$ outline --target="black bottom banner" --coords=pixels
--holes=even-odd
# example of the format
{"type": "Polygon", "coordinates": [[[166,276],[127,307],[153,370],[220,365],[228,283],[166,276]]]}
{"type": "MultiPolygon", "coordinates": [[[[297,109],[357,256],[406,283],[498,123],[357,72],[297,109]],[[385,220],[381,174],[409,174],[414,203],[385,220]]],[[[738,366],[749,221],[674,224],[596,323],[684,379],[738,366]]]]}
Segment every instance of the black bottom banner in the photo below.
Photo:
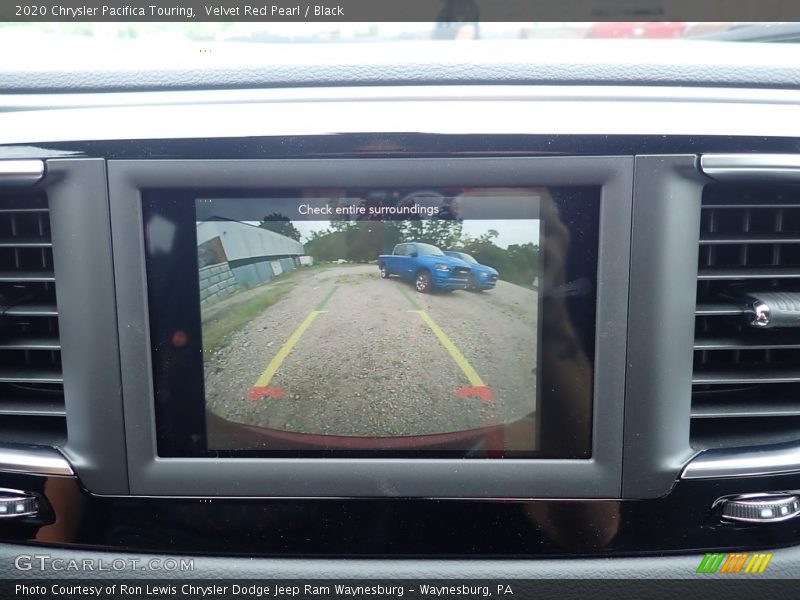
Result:
{"type": "Polygon", "coordinates": [[[797,591],[797,580],[741,579],[709,579],[698,575],[698,579],[662,580],[626,580],[616,579],[594,580],[391,580],[220,580],[26,580],[9,580],[0,582],[0,599],[34,598],[43,600],[126,599],[179,598],[208,600],[257,599],[267,598],[301,600],[387,599],[404,598],[430,600],[478,599],[482,598],[556,600],[613,598],[618,599],[637,598],[683,600],[717,598],[728,600],[740,598],[793,598],[797,591]]]}

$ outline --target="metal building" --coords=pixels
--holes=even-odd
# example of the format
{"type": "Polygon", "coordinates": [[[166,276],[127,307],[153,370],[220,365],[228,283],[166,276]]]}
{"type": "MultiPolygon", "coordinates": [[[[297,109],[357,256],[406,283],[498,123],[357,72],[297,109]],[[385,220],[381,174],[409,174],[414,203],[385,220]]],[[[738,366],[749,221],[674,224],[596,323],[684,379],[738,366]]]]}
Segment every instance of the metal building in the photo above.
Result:
{"type": "MultiPolygon", "coordinates": [[[[225,220],[214,220],[197,223],[197,237],[201,303],[210,304],[238,290],[251,288],[266,282],[278,275],[292,270],[301,265],[301,259],[305,254],[303,244],[288,237],[247,223],[225,220]]],[[[309,260],[303,259],[302,264],[307,264],[309,260]]]]}

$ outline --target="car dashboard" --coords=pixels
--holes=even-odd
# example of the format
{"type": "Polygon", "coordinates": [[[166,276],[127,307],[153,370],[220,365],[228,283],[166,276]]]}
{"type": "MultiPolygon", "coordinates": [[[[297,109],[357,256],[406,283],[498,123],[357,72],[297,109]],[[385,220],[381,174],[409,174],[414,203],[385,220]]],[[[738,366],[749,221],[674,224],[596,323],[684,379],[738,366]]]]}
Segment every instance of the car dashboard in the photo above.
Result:
{"type": "MultiPolygon", "coordinates": [[[[777,552],[766,576],[789,576],[800,562],[800,419],[797,320],[800,286],[800,53],[788,46],[586,40],[578,43],[481,43],[456,48],[422,44],[398,53],[347,46],[321,54],[302,48],[277,61],[242,53],[156,59],[145,69],[133,57],[68,69],[69,56],[0,71],[0,510],[27,503],[20,516],[0,514],[0,552],[6,557],[47,552],[48,557],[191,557],[200,571],[242,577],[567,577],[689,577],[705,553],[777,552]],[[379,256],[422,239],[405,233],[384,250],[340,262],[316,249],[315,262],[339,273],[334,290],[307,288],[315,302],[287,317],[301,327],[277,331],[264,356],[282,360],[248,372],[246,410],[258,403],[284,410],[293,356],[311,370],[316,350],[335,364],[323,386],[346,388],[337,402],[367,396],[344,416],[319,419],[324,439],[301,439],[289,421],[268,421],[272,438],[248,442],[250,430],[213,434],[199,399],[217,384],[208,373],[235,368],[232,352],[210,360],[194,334],[224,282],[220,270],[197,282],[201,202],[227,202],[200,258],[200,272],[223,250],[233,273],[259,272],[258,252],[239,257],[221,232],[250,227],[280,204],[353,197],[382,206],[460,206],[465,224],[476,198],[537,198],[523,218],[544,224],[531,243],[546,259],[517,282],[528,301],[493,318],[492,305],[512,289],[501,267],[496,289],[466,290],[469,264],[454,256],[433,260],[434,268],[462,267],[455,291],[420,289],[419,279],[380,269],[379,256]],[[394,362],[368,364],[380,374],[391,363],[396,373],[441,364],[439,376],[414,375],[432,390],[452,371],[459,378],[457,419],[472,405],[478,416],[504,394],[504,380],[463,332],[486,326],[485,347],[533,296],[541,296],[536,335],[500,361],[511,366],[537,347],[537,433],[519,426],[495,449],[491,431],[465,443],[463,435],[360,447],[359,410],[391,423],[426,409],[388,403],[390,416],[371,410],[415,378],[398,379],[377,393],[368,376],[346,389],[349,368],[364,356],[347,348],[375,335],[394,362]],[[560,232],[547,204],[556,207],[573,254],[554,284],[546,247],[560,232]],[[367,327],[355,319],[328,331],[337,309],[378,310],[389,301],[398,310],[367,327]],[[401,347],[408,330],[429,340],[425,358],[401,347]],[[451,323],[445,305],[462,299],[475,316],[451,323]],[[176,231],[175,248],[158,246],[162,228],[176,231]],[[261,213],[228,208],[257,196],[261,213]],[[508,441],[517,434],[536,437],[534,446],[508,441]],[[566,330],[575,340],[566,351],[557,345],[566,330]],[[559,407],[572,392],[577,412],[559,407]]],[[[272,253],[270,273],[242,290],[305,266],[311,235],[303,248],[272,253]]],[[[71,573],[43,566],[20,572],[9,559],[0,568],[5,576],[66,577],[71,573]]],[[[518,213],[479,214],[502,231],[518,213]]],[[[305,307],[303,295],[290,292],[282,306],[305,307]]],[[[112,576],[136,573],[128,562],[112,576]]]]}

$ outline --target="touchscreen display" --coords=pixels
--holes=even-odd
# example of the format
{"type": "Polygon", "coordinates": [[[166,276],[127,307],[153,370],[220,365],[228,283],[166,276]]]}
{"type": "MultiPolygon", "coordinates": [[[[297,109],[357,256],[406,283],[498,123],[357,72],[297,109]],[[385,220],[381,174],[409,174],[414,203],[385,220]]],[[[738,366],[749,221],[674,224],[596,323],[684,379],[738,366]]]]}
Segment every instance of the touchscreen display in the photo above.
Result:
{"type": "Polygon", "coordinates": [[[592,363],[596,253],[596,202],[584,203],[585,226],[572,237],[566,213],[558,207],[565,198],[596,199],[596,189],[555,191],[545,188],[448,188],[428,189],[303,189],[232,193],[219,190],[151,198],[145,201],[145,234],[147,246],[160,455],[345,456],[575,457],[590,454],[592,363]],[[182,256],[169,266],[166,237],[182,256]],[[179,267],[191,264],[192,278],[179,267]]]}
{"type": "MultiPolygon", "coordinates": [[[[253,445],[260,444],[258,428],[276,432],[276,441],[320,443],[319,436],[342,436],[364,448],[437,443],[467,449],[485,438],[485,429],[530,419],[529,436],[501,442],[505,450],[531,451],[536,448],[539,245],[540,241],[539,196],[500,190],[459,189],[436,191],[369,190],[358,193],[306,189],[289,198],[201,198],[196,201],[198,254],[206,400],[209,415],[254,428],[253,445]]],[[[209,423],[208,448],[240,446],[241,435],[233,438],[209,423]]]]}

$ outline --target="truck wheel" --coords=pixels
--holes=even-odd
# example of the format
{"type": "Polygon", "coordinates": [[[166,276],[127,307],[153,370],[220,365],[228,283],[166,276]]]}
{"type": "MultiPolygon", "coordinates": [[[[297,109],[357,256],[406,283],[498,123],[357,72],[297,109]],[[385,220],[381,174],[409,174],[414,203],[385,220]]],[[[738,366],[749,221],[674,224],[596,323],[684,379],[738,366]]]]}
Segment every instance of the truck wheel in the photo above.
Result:
{"type": "Polygon", "coordinates": [[[385,264],[381,264],[383,265],[380,265],[380,275],[382,279],[387,279],[390,277],[390,273],[387,268],[385,264]]]}
{"type": "Polygon", "coordinates": [[[429,293],[431,286],[431,278],[430,274],[426,271],[421,271],[417,273],[415,280],[415,288],[417,292],[424,293],[429,293]]]}

